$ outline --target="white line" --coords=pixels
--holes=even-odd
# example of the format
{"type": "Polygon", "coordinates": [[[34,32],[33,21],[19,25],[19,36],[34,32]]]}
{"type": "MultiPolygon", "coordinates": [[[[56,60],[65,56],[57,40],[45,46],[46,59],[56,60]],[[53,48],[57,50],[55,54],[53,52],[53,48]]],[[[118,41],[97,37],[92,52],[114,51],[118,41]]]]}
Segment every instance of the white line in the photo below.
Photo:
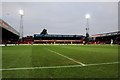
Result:
{"type": "Polygon", "coordinates": [[[75,60],[71,58],[61,54],[50,49],[47,48],[45,48],[51,52],[55,53],[61,56],[74,62],[83,66],[84,66],[86,65],[81,62],[75,60]]]}
{"type": "Polygon", "coordinates": [[[68,66],[55,66],[43,67],[30,67],[26,68],[28,67],[18,68],[12,68],[4,69],[0,69],[1,70],[21,70],[34,69],[45,69],[58,68],[62,68],[75,67],[79,67],[83,65],[70,65],[68,66]]]}
{"type": "Polygon", "coordinates": [[[51,69],[64,68],[68,68],[79,67],[83,67],[94,66],[105,65],[116,64],[120,63],[120,62],[108,62],[110,63],[105,63],[91,64],[86,64],[85,66],[79,65],[75,65],[61,66],[55,66],[41,67],[30,67],[16,68],[10,68],[4,69],[0,69],[0,71],[4,71],[17,70],[28,70],[41,69],[51,69]]]}
{"type": "Polygon", "coordinates": [[[120,63],[120,62],[106,62],[108,63],[104,63],[92,64],[87,64],[87,66],[93,66],[96,65],[94,66],[99,65],[107,65],[112,64],[116,64],[120,63]]]}

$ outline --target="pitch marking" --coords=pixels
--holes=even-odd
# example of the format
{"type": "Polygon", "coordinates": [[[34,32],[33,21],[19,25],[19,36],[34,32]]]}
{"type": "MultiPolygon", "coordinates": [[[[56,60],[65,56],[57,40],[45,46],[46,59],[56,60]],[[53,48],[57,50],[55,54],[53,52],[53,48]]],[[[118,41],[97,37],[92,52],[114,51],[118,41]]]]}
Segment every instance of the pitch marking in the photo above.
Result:
{"type": "Polygon", "coordinates": [[[83,66],[85,66],[85,64],[81,62],[75,60],[71,58],[59,53],[47,48],[45,48],[49,51],[55,53],[61,56],[74,62],[83,66]]]}
{"type": "Polygon", "coordinates": [[[30,67],[16,68],[10,68],[4,69],[0,69],[0,71],[5,71],[18,70],[28,70],[41,69],[51,69],[64,68],[68,68],[79,67],[83,67],[96,66],[105,65],[116,64],[120,63],[120,62],[108,62],[110,63],[105,63],[91,64],[86,64],[85,66],[79,65],[75,65],[61,66],[55,66],[41,67],[30,67]]]}

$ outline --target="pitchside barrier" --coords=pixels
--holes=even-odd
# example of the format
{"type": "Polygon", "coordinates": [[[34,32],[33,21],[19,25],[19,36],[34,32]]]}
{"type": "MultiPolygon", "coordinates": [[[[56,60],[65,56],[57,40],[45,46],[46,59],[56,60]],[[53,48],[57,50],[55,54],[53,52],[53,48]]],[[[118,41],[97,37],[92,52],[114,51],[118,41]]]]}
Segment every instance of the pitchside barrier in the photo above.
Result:
{"type": "Polygon", "coordinates": [[[0,46],[13,46],[26,45],[85,45],[83,44],[0,44],[0,46]]]}

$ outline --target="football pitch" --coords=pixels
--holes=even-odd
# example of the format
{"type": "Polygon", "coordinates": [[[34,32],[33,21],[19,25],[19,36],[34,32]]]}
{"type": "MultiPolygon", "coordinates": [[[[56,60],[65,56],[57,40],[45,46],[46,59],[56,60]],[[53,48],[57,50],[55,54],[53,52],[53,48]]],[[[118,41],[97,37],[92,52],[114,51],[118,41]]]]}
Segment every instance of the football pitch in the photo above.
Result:
{"type": "Polygon", "coordinates": [[[20,46],[6,46],[2,47],[2,69],[0,69],[2,72],[2,77],[5,78],[118,78],[118,63],[119,65],[118,58],[118,46],[116,45],[73,45],[22,45],[20,46]]]}

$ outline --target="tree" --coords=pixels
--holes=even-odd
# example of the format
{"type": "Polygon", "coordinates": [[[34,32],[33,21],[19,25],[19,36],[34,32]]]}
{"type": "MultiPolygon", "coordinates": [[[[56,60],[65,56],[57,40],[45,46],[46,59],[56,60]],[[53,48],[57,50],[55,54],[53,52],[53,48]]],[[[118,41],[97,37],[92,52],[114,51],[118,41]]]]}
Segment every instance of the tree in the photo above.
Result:
{"type": "Polygon", "coordinates": [[[39,34],[44,34],[42,35],[48,34],[47,31],[47,29],[43,29],[41,33],[39,34]]]}

